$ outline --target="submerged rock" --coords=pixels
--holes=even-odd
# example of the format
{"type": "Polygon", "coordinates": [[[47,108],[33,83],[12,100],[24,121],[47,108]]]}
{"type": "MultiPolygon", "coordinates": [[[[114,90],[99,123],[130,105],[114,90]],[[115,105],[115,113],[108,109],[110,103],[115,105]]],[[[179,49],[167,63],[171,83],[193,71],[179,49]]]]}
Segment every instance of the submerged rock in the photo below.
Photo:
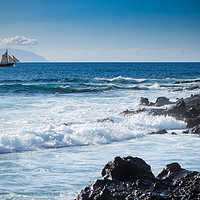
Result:
{"type": "Polygon", "coordinates": [[[102,171],[102,179],[94,181],[91,185],[82,190],[78,196],[77,196],[76,200],[143,200],[187,200],[200,200],[200,172],[190,171],[181,168],[181,166],[177,163],[173,163],[166,165],[156,178],[151,171],[151,167],[144,161],[140,158],[128,156],[123,158],[117,157],[112,161],[107,163],[102,171]]]}

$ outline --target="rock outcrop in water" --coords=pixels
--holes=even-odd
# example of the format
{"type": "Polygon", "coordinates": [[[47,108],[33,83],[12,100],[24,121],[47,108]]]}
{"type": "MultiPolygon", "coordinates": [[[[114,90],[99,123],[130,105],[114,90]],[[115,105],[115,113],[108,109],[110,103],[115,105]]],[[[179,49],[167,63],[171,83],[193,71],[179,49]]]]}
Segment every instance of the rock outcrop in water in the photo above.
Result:
{"type": "Polygon", "coordinates": [[[200,172],[190,171],[181,168],[181,166],[177,163],[173,163],[166,165],[161,173],[160,172],[156,178],[151,171],[151,167],[143,160],[140,158],[128,156],[123,158],[117,157],[112,161],[106,164],[102,171],[102,179],[94,181],[91,185],[83,189],[75,200],[200,200],[200,172]]]}
{"type": "Polygon", "coordinates": [[[148,98],[141,97],[140,102],[142,105],[150,106],[154,106],[159,107],[166,105],[172,104],[176,103],[174,102],[169,101],[169,99],[165,97],[158,97],[156,101],[155,102],[155,103],[149,101],[148,98]]]}
{"type": "MultiPolygon", "coordinates": [[[[192,128],[200,124],[200,95],[199,94],[195,95],[190,95],[192,96],[184,99],[179,99],[174,106],[171,107],[166,109],[159,108],[144,108],[136,110],[126,110],[122,112],[122,114],[127,115],[132,114],[136,114],[141,112],[145,112],[148,114],[154,115],[158,115],[171,116],[179,120],[182,120],[186,122],[188,128],[192,128]]],[[[147,103],[150,105],[150,104],[147,98],[141,98],[141,102],[143,105],[147,103]]],[[[166,99],[163,101],[167,101],[167,98],[162,97],[162,99],[166,99]]],[[[156,103],[153,105],[156,106],[156,103]]],[[[161,102],[159,105],[161,106],[161,102]]],[[[158,97],[157,101],[159,99],[158,97]]]]}

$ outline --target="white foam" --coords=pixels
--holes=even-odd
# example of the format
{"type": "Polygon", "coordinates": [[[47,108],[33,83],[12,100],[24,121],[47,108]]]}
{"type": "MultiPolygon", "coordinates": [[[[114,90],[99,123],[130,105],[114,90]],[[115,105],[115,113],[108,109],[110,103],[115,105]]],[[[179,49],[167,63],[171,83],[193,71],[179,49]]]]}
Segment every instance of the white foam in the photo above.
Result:
{"type": "MultiPolygon", "coordinates": [[[[69,146],[74,146],[100,144],[104,144],[132,139],[145,136],[148,132],[163,129],[172,130],[185,128],[185,123],[176,120],[171,117],[157,116],[152,116],[142,113],[131,116],[124,116],[120,113],[127,109],[136,109],[140,108],[139,101],[141,96],[148,97],[150,101],[154,101],[158,96],[157,90],[128,90],[124,91],[114,91],[107,93],[101,93],[89,95],[85,94],[51,95],[53,96],[18,97],[0,97],[0,153],[16,151],[33,150],[44,148],[53,148],[69,146]],[[114,123],[108,120],[102,120],[108,118],[114,119],[114,123]],[[64,123],[69,124],[69,126],[62,125],[64,123]]],[[[169,93],[168,90],[161,88],[162,95],[172,99],[176,98],[178,93],[169,93]]],[[[184,96],[188,93],[180,93],[180,97],[184,96]]]]}
{"type": "Polygon", "coordinates": [[[160,85],[157,83],[154,84],[148,88],[152,89],[160,89],[160,85]]]}
{"type": "Polygon", "coordinates": [[[54,119],[46,117],[42,120],[42,116],[38,116],[38,120],[32,121],[32,119],[22,122],[20,127],[15,127],[14,131],[10,129],[6,130],[0,135],[0,152],[2,153],[15,151],[34,150],[45,148],[54,148],[70,146],[92,145],[97,144],[104,144],[121,141],[132,139],[145,136],[149,132],[162,129],[178,129],[186,127],[184,123],[176,120],[171,117],[155,116],[150,116],[143,113],[127,117],[122,116],[118,116],[118,118],[114,118],[114,123],[110,121],[101,122],[89,121],[84,122],[83,120],[79,119],[81,121],[75,121],[74,124],[67,126],[63,124],[56,123],[61,119],[58,116],[57,120],[54,115],[53,118],[54,119]]]}
{"type": "Polygon", "coordinates": [[[99,80],[111,81],[120,80],[125,80],[132,81],[141,82],[147,80],[145,79],[138,79],[127,77],[117,76],[119,77],[115,77],[111,79],[105,78],[99,78],[97,77],[94,79],[99,80]]]}

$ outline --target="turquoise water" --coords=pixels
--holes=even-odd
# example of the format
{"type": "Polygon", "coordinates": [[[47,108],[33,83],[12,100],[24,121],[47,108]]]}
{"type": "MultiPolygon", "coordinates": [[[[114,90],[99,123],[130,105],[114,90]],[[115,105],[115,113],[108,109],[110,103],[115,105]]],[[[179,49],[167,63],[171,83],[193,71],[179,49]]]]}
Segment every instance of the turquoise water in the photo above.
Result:
{"type": "Polygon", "coordinates": [[[88,186],[95,178],[100,178],[101,170],[105,164],[116,156],[137,156],[142,158],[150,164],[154,173],[158,173],[164,165],[175,161],[180,163],[183,168],[200,171],[199,151],[200,147],[200,138],[195,135],[182,135],[181,131],[186,128],[185,123],[169,117],[163,117],[149,116],[143,113],[127,117],[119,113],[127,109],[137,109],[142,107],[139,103],[140,97],[147,97],[154,102],[158,96],[167,96],[172,102],[179,98],[186,97],[199,92],[199,90],[188,90],[188,88],[196,87],[200,83],[186,84],[175,84],[176,81],[187,80],[197,80],[200,76],[200,63],[17,63],[15,68],[0,68],[0,174],[1,178],[0,199],[74,199],[83,187],[88,186]],[[164,128],[168,130],[169,134],[158,136],[150,136],[146,133],[164,128]],[[176,131],[179,135],[170,135],[172,131],[176,131]]]}

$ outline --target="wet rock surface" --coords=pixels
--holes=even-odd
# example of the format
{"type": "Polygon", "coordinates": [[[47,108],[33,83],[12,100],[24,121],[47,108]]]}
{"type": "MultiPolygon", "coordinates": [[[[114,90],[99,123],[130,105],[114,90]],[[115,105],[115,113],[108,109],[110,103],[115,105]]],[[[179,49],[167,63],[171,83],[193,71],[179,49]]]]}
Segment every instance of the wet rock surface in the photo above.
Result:
{"type": "Polygon", "coordinates": [[[183,134],[198,134],[200,137],[200,126],[199,125],[192,128],[193,129],[183,131],[183,134]]]}
{"type": "Polygon", "coordinates": [[[75,200],[130,200],[200,200],[200,173],[195,171],[189,171],[181,168],[181,166],[177,163],[173,163],[169,164],[164,167],[162,173],[161,171],[156,178],[151,171],[151,167],[143,160],[140,158],[128,156],[123,158],[117,157],[112,161],[107,163],[102,171],[102,179],[94,181],[91,185],[83,189],[75,200]]]}
{"type": "Polygon", "coordinates": [[[151,135],[156,134],[163,134],[168,133],[165,129],[161,129],[163,130],[159,130],[154,132],[147,133],[151,135]]]}
{"type": "MultiPolygon", "coordinates": [[[[186,122],[188,128],[192,128],[200,124],[200,95],[199,94],[195,95],[190,95],[192,96],[184,99],[180,99],[176,102],[177,103],[169,108],[143,108],[136,110],[126,110],[121,113],[125,115],[136,114],[141,112],[145,112],[150,115],[158,115],[171,116],[179,120],[182,120],[186,122]]],[[[148,99],[142,97],[140,103],[144,105],[146,105],[148,99]]],[[[161,102],[158,99],[165,99],[164,101],[169,101],[164,98],[164,97],[160,97],[156,100],[156,101],[161,102]]],[[[156,103],[155,103],[154,106],[159,105],[156,103]]],[[[149,105],[152,103],[151,102],[147,104],[149,105]]],[[[161,103],[159,103],[160,107],[161,105],[161,103]]],[[[163,101],[161,101],[162,102],[163,104],[163,101]]]]}
{"type": "Polygon", "coordinates": [[[158,107],[171,104],[172,104],[176,103],[174,102],[169,101],[169,99],[165,97],[158,97],[155,102],[154,104],[154,102],[150,102],[148,99],[148,98],[141,97],[140,102],[142,105],[150,106],[154,106],[158,107]]]}

